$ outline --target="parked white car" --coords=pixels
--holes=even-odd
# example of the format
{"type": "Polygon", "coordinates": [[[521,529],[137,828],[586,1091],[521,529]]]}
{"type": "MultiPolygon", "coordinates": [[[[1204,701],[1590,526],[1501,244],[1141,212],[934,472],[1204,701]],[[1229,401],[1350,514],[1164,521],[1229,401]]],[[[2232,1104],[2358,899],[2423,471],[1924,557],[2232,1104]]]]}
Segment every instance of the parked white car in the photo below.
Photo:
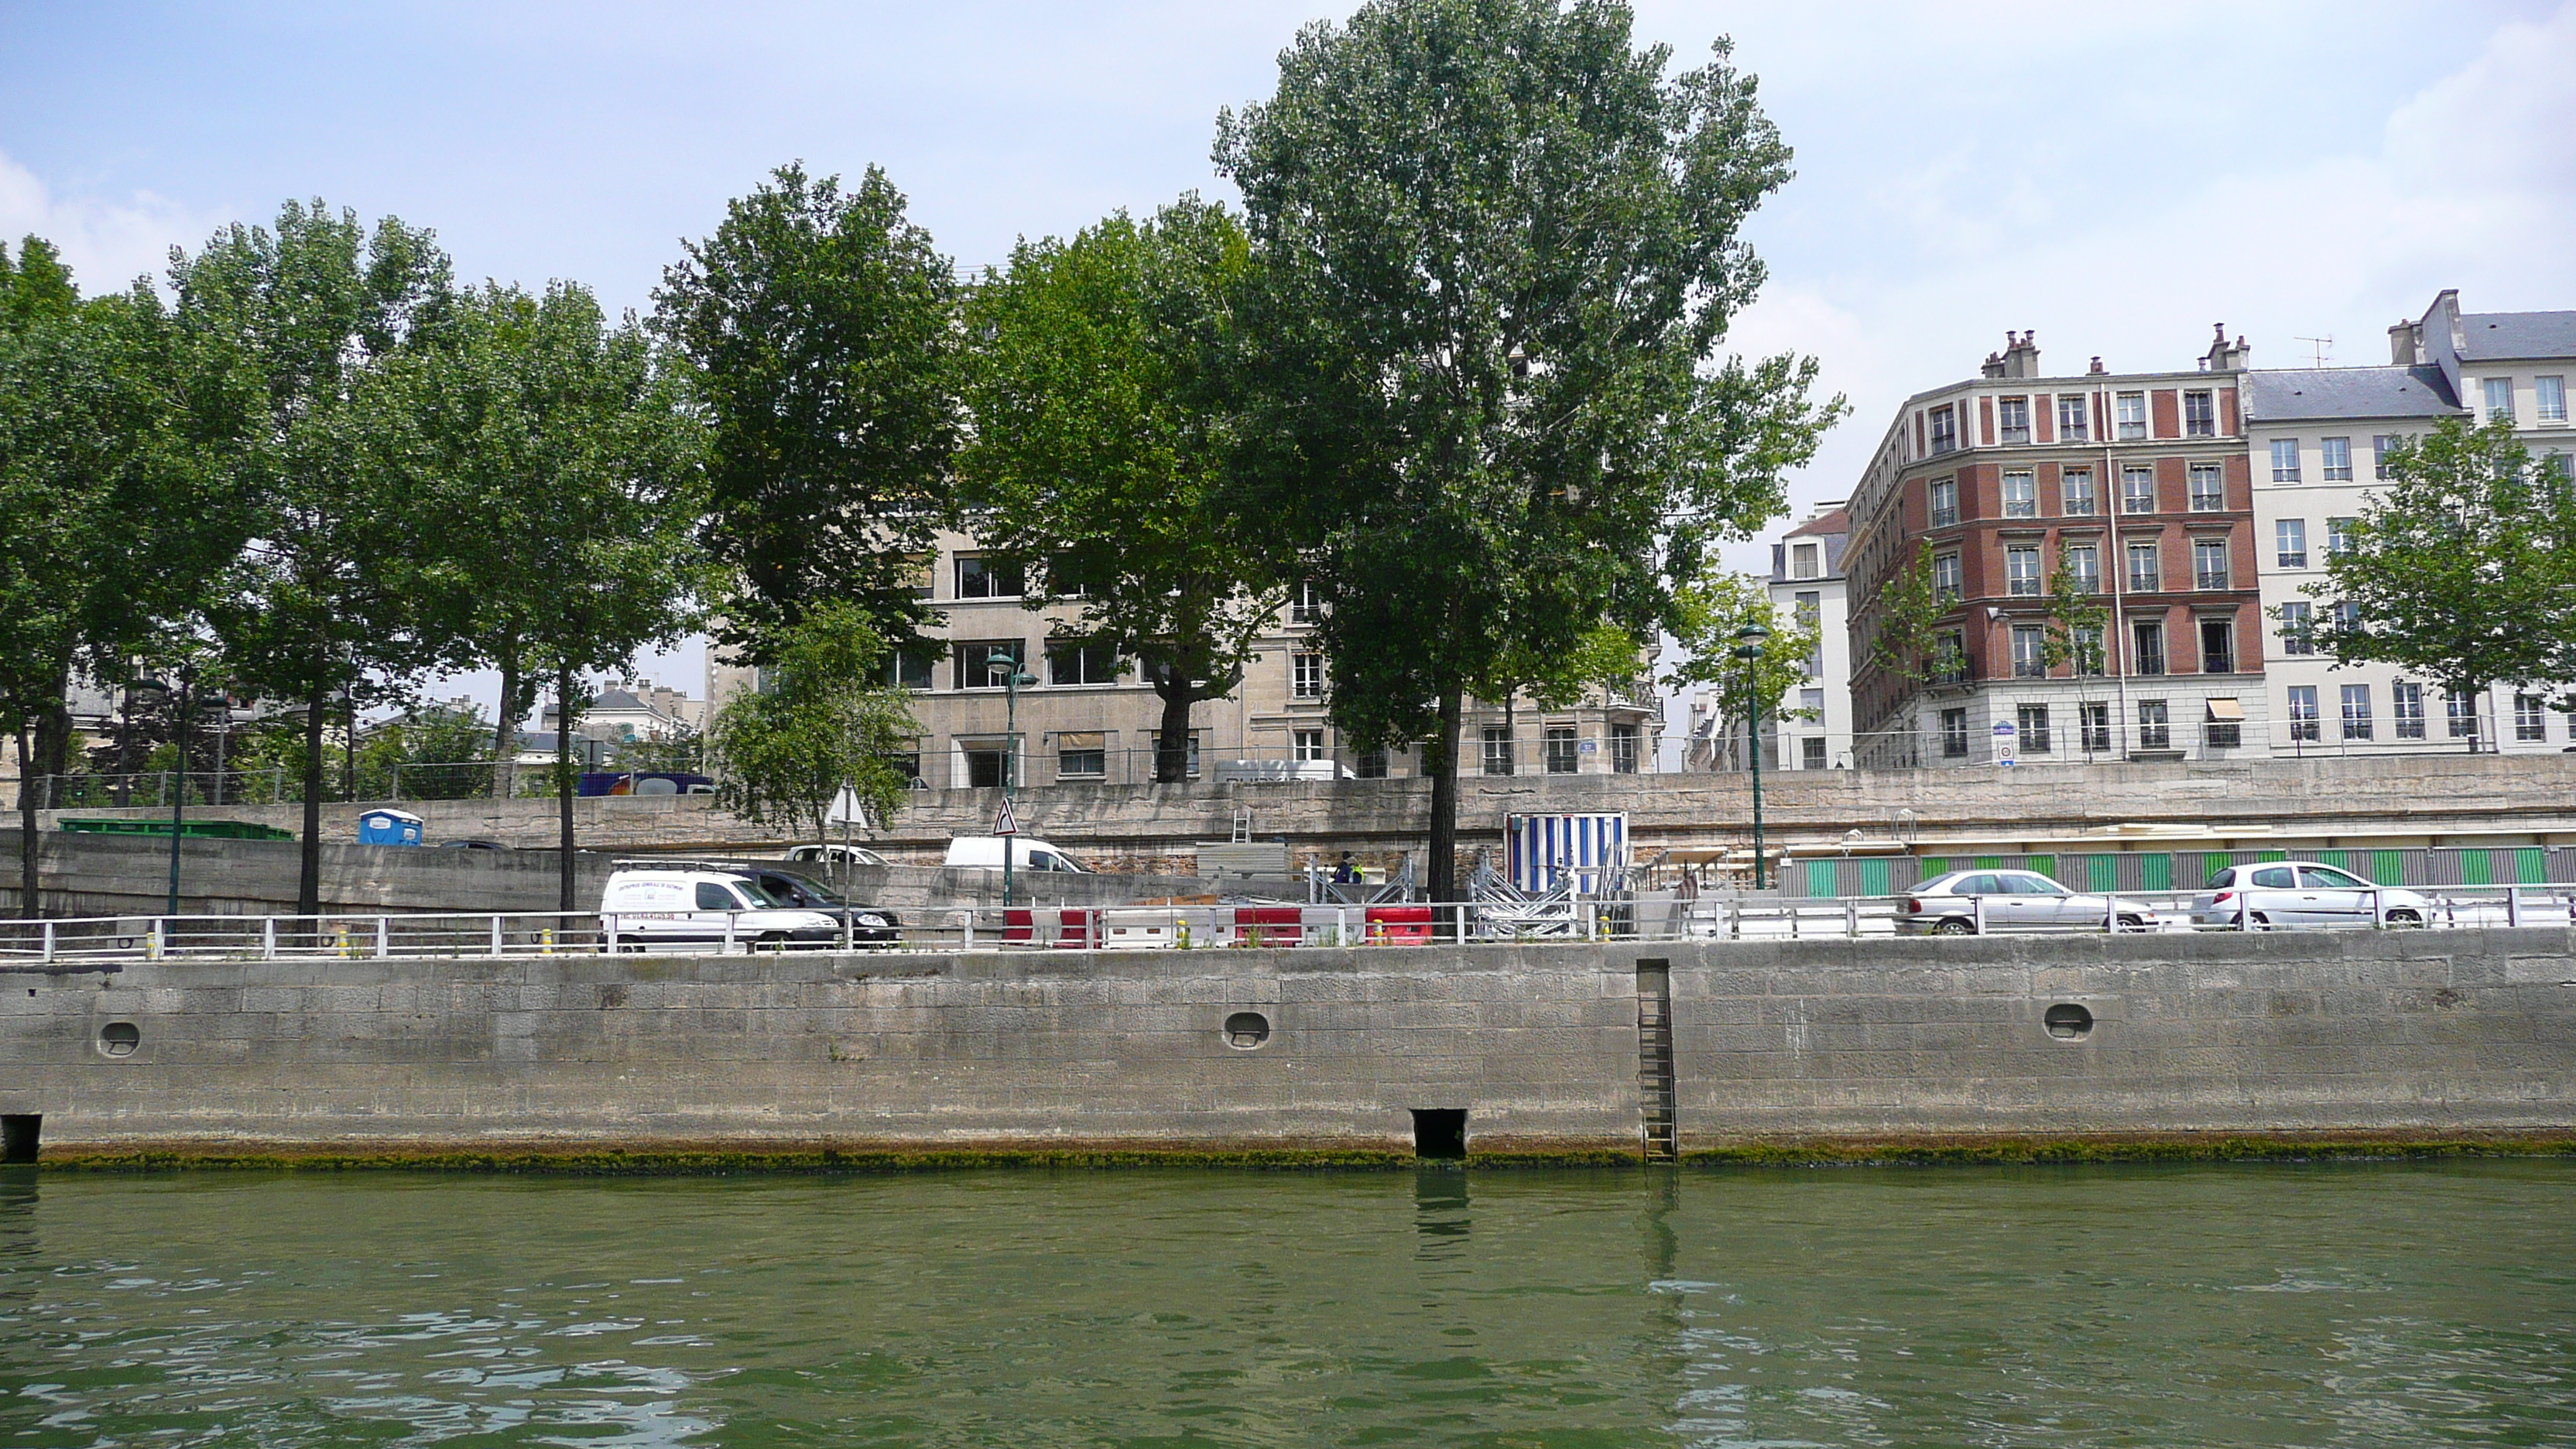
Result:
{"type": "Polygon", "coordinates": [[[878,853],[868,848],[852,844],[830,843],[809,843],[796,846],[786,852],[784,858],[788,862],[824,865],[884,866],[889,863],[878,853]]]}
{"type": "Polygon", "coordinates": [[[2224,867],[2210,878],[2207,891],[2195,897],[2191,914],[2195,926],[2264,929],[2293,926],[2371,926],[2381,917],[2391,926],[2420,926],[2432,919],[2432,902],[2409,889],[2379,886],[2344,869],[2316,862],[2286,861],[2224,867]],[[2373,895],[2378,901],[2378,918],[2374,914],[2373,895]]]}
{"type": "Polygon", "coordinates": [[[1898,933],[1967,934],[1977,932],[1980,915],[1988,931],[2103,930],[2115,917],[2121,931],[2152,930],[2159,924],[2155,912],[2143,903],[2075,892],[2042,874],[2015,870],[1970,870],[1946,873],[1913,886],[1899,900],[1895,922],[1898,933]]]}
{"type": "Polygon", "coordinates": [[[729,938],[744,948],[829,947],[838,943],[842,929],[835,917],[818,910],[786,908],[749,876],[709,869],[645,867],[615,870],[604,891],[600,911],[603,940],[613,935],[621,947],[639,949],[670,944],[719,944],[729,938]]]}
{"type": "Polygon", "coordinates": [[[959,836],[950,842],[945,862],[948,867],[976,867],[1000,869],[1004,860],[1003,847],[1008,841],[1015,871],[1090,873],[1087,867],[1047,841],[1025,836],[959,836]]]}

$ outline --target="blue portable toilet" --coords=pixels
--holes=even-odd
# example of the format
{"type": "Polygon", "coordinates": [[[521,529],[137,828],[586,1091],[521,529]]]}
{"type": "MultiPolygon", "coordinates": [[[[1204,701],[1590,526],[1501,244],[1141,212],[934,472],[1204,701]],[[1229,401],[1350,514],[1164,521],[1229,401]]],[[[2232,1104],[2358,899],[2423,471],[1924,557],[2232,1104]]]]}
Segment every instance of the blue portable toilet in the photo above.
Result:
{"type": "Polygon", "coordinates": [[[423,819],[412,813],[390,808],[377,808],[365,811],[359,816],[358,839],[361,844],[416,846],[422,845],[423,819]]]}

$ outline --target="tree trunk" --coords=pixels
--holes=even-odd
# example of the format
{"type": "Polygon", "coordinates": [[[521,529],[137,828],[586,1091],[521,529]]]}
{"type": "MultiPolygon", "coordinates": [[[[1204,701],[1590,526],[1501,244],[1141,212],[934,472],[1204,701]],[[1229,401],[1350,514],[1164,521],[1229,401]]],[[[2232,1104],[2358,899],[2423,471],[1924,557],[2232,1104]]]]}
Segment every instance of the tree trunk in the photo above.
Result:
{"type": "Polygon", "coordinates": [[[320,837],[324,768],[323,746],[324,710],[328,702],[328,690],[317,690],[307,701],[307,717],[304,741],[302,835],[300,850],[297,914],[306,917],[319,916],[320,837]]]}
{"type": "Polygon", "coordinates": [[[1456,839],[1460,747],[1463,716],[1462,690],[1455,685],[1443,689],[1440,700],[1438,739],[1430,753],[1435,756],[1429,834],[1428,888],[1431,901],[1446,902],[1457,900],[1456,839]]]}
{"type": "Polygon", "coordinates": [[[1157,684],[1163,704],[1162,721],[1156,736],[1155,783],[1177,783],[1185,781],[1187,774],[1187,747],[1194,696],[1186,680],[1174,677],[1167,687],[1157,684]]]}
{"type": "Polygon", "coordinates": [[[42,916],[39,867],[38,790],[35,771],[36,754],[31,745],[30,726],[23,724],[14,734],[19,773],[21,918],[33,920],[42,916]]]}
{"type": "Polygon", "coordinates": [[[494,740],[495,753],[491,795],[496,800],[508,800],[515,792],[516,719],[515,704],[520,686],[520,667],[518,651],[514,648],[502,651],[499,660],[501,686],[494,740]]]}
{"type": "Polygon", "coordinates": [[[60,779],[69,773],[71,743],[73,728],[67,702],[71,671],[67,667],[57,674],[52,690],[50,706],[36,720],[35,747],[38,773],[46,778],[51,795],[39,802],[46,808],[60,808],[60,779]]]}
{"type": "Polygon", "coordinates": [[[571,765],[572,714],[570,700],[573,684],[572,670],[566,666],[558,669],[557,790],[559,813],[559,912],[569,913],[575,910],[575,888],[576,884],[574,795],[576,777],[571,765]]]}

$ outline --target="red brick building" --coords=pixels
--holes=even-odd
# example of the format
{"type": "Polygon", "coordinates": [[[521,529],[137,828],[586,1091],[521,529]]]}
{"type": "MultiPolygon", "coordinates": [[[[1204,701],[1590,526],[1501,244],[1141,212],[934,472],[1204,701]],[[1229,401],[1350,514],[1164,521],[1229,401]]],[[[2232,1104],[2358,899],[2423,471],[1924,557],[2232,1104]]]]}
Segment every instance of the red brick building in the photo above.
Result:
{"type": "Polygon", "coordinates": [[[1975,378],[1916,395],[1899,410],[1852,499],[1845,567],[1850,576],[1855,754],[1862,768],[2120,758],[2222,758],[2261,741],[2263,623],[2257,586],[2252,487],[2242,421],[2245,348],[2222,331],[2194,371],[2110,374],[2097,357],[2082,375],[2043,377],[2031,334],[2013,334],[1975,378]],[[1921,685],[1885,668],[1875,648],[1891,585],[1919,554],[1930,559],[1944,607],[1940,626],[1962,668],[1921,685]],[[2064,630],[2048,596],[2062,561],[2108,612],[2095,673],[2049,659],[2064,630]]]}

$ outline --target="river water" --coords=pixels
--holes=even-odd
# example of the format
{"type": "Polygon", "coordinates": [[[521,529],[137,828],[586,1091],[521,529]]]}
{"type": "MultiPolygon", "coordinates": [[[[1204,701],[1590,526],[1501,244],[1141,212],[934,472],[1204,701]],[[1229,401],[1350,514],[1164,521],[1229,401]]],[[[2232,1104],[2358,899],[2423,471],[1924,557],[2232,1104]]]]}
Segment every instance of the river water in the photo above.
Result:
{"type": "Polygon", "coordinates": [[[1812,1171],[1267,1173],[1149,1171],[646,1180],[352,1174],[0,1175],[0,1446],[547,1444],[900,1445],[2576,1445],[2576,1161],[2485,1163],[1812,1171]]]}

